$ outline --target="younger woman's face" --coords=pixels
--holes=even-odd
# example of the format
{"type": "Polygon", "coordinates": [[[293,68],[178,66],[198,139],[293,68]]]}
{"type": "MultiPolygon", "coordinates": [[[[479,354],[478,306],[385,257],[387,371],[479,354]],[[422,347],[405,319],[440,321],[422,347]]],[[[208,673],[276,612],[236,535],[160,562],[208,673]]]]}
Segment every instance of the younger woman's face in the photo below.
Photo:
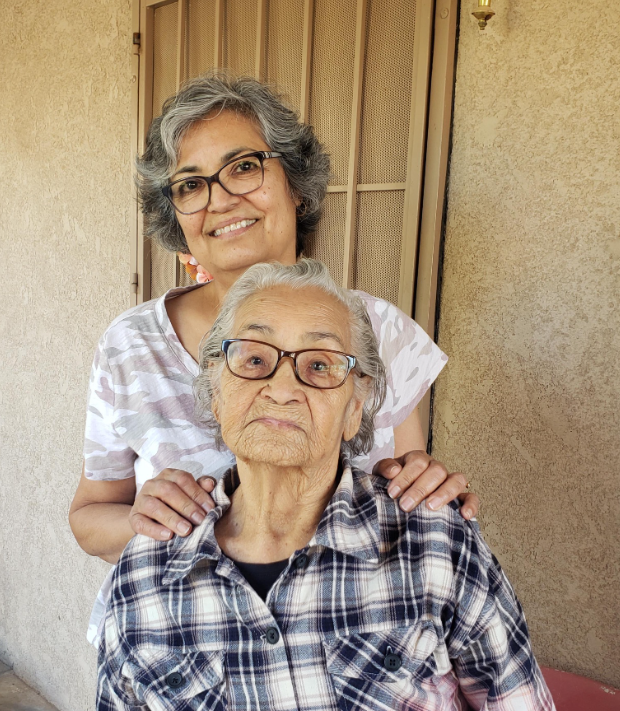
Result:
{"type": "MultiPolygon", "coordinates": [[[[216,279],[226,277],[238,278],[248,267],[256,263],[275,260],[283,264],[293,264],[296,260],[296,202],[292,196],[279,158],[264,159],[264,181],[261,187],[246,195],[230,195],[218,184],[212,184],[209,205],[199,212],[191,215],[176,214],[192,254],[216,279]],[[236,226],[225,233],[221,230],[229,226],[236,226]],[[244,226],[237,224],[246,221],[244,226]]],[[[265,142],[258,128],[250,119],[231,111],[222,111],[195,124],[181,142],[178,164],[171,181],[194,175],[210,176],[234,157],[255,151],[272,149],[265,142]]]]}

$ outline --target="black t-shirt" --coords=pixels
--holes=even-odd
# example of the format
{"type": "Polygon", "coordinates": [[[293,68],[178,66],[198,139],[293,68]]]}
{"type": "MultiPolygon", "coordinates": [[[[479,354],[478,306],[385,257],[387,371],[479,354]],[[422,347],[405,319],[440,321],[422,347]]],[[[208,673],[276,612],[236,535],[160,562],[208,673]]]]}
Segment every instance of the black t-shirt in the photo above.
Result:
{"type": "Polygon", "coordinates": [[[238,569],[261,598],[265,601],[268,592],[275,582],[280,574],[286,567],[288,563],[288,558],[286,560],[263,564],[249,563],[234,561],[238,569]]]}

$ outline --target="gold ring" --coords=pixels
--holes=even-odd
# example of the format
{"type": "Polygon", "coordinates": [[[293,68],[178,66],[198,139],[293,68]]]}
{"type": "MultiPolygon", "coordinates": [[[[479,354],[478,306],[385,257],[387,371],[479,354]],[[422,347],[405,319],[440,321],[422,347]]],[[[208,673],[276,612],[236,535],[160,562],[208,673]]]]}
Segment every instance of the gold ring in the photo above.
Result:
{"type": "Polygon", "coordinates": [[[471,486],[470,482],[468,481],[465,486],[465,491],[469,492],[468,491],[470,490],[470,486],[471,486]]]}

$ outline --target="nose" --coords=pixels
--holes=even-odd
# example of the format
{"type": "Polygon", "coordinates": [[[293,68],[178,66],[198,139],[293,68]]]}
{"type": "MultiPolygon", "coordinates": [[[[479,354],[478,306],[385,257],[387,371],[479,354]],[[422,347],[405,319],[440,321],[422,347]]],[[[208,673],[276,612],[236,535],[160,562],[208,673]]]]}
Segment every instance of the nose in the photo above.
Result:
{"type": "Polygon", "coordinates": [[[293,359],[285,355],[279,363],[274,374],[266,382],[264,393],[277,404],[284,404],[301,401],[304,397],[301,383],[296,378],[293,359]]]}
{"type": "Polygon", "coordinates": [[[218,213],[228,212],[233,207],[237,205],[240,199],[239,196],[229,194],[219,183],[215,182],[211,184],[209,201],[207,205],[208,211],[218,213]]]}

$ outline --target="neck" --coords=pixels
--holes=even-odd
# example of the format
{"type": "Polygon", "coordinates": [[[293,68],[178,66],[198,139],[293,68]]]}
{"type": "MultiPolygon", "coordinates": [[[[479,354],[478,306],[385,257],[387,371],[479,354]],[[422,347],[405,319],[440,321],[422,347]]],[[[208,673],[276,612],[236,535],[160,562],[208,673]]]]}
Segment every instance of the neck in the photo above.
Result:
{"type": "Polygon", "coordinates": [[[240,485],[233,494],[231,506],[216,526],[215,532],[219,545],[229,557],[243,562],[266,563],[287,559],[294,551],[304,547],[313,536],[323,513],[336,488],[339,451],[316,467],[281,467],[263,463],[251,462],[238,458],[237,463],[240,485]]]}
{"type": "Polygon", "coordinates": [[[218,313],[228,291],[243,272],[238,274],[234,274],[227,273],[214,275],[214,279],[209,285],[209,289],[205,290],[204,293],[213,303],[217,305],[216,312],[218,313]]]}

